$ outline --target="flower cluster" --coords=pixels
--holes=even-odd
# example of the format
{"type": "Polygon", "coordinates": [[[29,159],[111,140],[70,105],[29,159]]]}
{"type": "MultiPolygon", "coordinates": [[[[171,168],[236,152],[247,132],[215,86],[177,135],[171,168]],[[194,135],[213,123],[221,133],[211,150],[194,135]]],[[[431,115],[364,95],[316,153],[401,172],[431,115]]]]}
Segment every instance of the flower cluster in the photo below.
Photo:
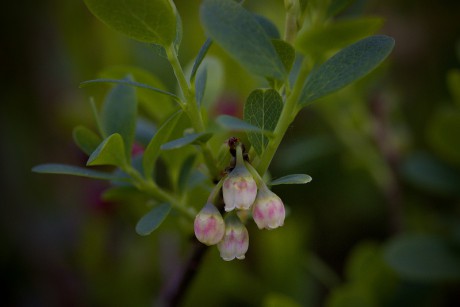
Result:
{"type": "Polygon", "coordinates": [[[242,145],[238,144],[236,147],[236,162],[235,166],[221,182],[217,185],[206,204],[198,214],[195,219],[194,226],[195,235],[199,241],[207,245],[217,245],[221,256],[224,260],[229,261],[235,259],[244,259],[249,243],[249,237],[248,232],[244,224],[235,212],[240,212],[251,213],[254,220],[259,229],[273,229],[283,225],[285,217],[285,211],[284,204],[278,196],[270,191],[255,169],[244,159],[242,145]],[[217,193],[220,192],[221,186],[225,208],[226,215],[225,220],[219,211],[213,203],[217,193]]]}

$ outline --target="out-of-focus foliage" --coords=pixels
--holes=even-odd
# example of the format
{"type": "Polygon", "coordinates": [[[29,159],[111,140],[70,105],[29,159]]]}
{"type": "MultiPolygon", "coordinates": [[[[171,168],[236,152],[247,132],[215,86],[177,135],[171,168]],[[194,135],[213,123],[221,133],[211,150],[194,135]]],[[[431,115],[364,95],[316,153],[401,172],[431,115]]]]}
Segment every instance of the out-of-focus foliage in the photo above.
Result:
{"type": "MultiPolygon", "coordinates": [[[[275,158],[271,174],[275,179],[289,173],[308,173],[314,178],[309,185],[274,186],[274,191],[281,196],[290,210],[285,225],[276,232],[252,232],[251,249],[244,262],[227,263],[220,260],[215,249],[210,251],[183,302],[185,306],[454,306],[459,304],[460,189],[459,72],[458,41],[460,4],[456,1],[332,1],[328,14],[344,22],[361,13],[385,19],[382,33],[395,37],[396,47],[387,64],[365,79],[328,97],[322,98],[302,111],[288,132],[287,137],[275,158]]],[[[145,196],[121,183],[108,191],[106,184],[94,180],[65,177],[44,177],[30,173],[31,167],[44,161],[55,161],[82,166],[86,160],[71,141],[73,127],[82,123],[88,130],[74,131],[80,146],[92,152],[94,144],[90,131],[96,130],[88,97],[93,96],[100,103],[106,90],[100,87],[78,89],[79,82],[97,77],[123,78],[131,66],[142,67],[133,73],[134,79],[174,93],[173,76],[167,62],[151,48],[129,40],[95,20],[80,1],[38,1],[25,5],[9,1],[2,10],[3,29],[9,31],[0,51],[3,61],[0,122],[2,185],[0,237],[2,243],[0,264],[5,305],[151,305],[160,300],[164,286],[186,257],[189,245],[178,232],[188,230],[189,224],[168,218],[155,235],[140,237],[134,230],[137,222],[145,213],[145,196]]],[[[202,100],[218,113],[242,117],[242,104],[258,81],[214,44],[208,52],[218,60],[222,73],[218,86],[224,89],[213,104],[206,91],[202,100]]],[[[199,1],[175,0],[177,10],[181,14],[184,34],[180,54],[182,63],[191,63],[205,39],[198,17],[199,1]]],[[[189,164],[195,153],[191,150],[179,164],[172,149],[153,175],[165,184],[179,185],[185,180],[195,181],[204,180],[189,164]],[[161,167],[174,169],[174,178],[162,178],[161,167]]],[[[154,103],[173,110],[170,98],[137,89],[141,114],[157,123],[165,121],[168,111],[162,115],[149,109],[154,103]]],[[[245,1],[248,8],[273,21],[279,29],[283,29],[282,1],[245,1]]],[[[195,186],[187,197],[198,208],[204,204],[208,192],[195,186]]],[[[146,124],[136,130],[148,140],[157,126],[146,124]]],[[[214,82],[212,64],[208,64],[206,83],[214,82]]],[[[301,39],[307,41],[315,39],[313,33],[301,39]]],[[[179,130],[169,132],[179,139],[179,130]]],[[[341,48],[322,44],[321,48],[341,48]]],[[[305,2],[321,5],[319,0],[305,2]]]]}

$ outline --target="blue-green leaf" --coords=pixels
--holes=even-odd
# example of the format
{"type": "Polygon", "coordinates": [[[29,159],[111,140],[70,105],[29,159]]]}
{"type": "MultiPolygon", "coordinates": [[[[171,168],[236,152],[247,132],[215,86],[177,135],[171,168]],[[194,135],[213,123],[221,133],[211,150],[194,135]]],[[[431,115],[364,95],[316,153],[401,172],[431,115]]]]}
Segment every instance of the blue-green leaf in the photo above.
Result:
{"type": "Polygon", "coordinates": [[[433,156],[429,154],[420,152],[421,153],[416,153],[408,157],[402,166],[402,174],[404,178],[422,191],[432,193],[443,196],[460,196],[460,173],[448,165],[437,159],[433,156]]]}
{"type": "Polygon", "coordinates": [[[136,82],[131,81],[123,84],[125,84],[136,87],[136,92],[138,97],[140,110],[146,113],[150,118],[154,119],[156,123],[161,123],[173,112],[176,107],[176,105],[173,100],[177,98],[174,94],[167,92],[165,86],[161,80],[150,72],[144,69],[138,67],[126,65],[118,65],[106,68],[98,74],[98,77],[103,78],[100,80],[117,80],[121,79],[127,75],[131,75],[136,82]]]}
{"type": "Polygon", "coordinates": [[[202,102],[205,90],[207,78],[207,68],[208,67],[204,66],[199,70],[196,80],[195,85],[195,96],[197,103],[200,107],[202,102]]]}
{"type": "Polygon", "coordinates": [[[84,81],[80,83],[80,87],[83,87],[90,84],[97,83],[109,83],[122,84],[141,88],[148,89],[155,92],[169,96],[176,100],[179,100],[178,96],[169,92],[163,90],[149,85],[138,82],[132,81],[133,80],[128,80],[108,79],[102,78],[100,79],[90,80],[84,81]]]}
{"type": "Polygon", "coordinates": [[[190,77],[190,79],[192,82],[195,78],[197,72],[203,60],[212,44],[212,40],[209,38],[207,38],[205,42],[201,48],[197,56],[193,65],[190,77]]]}
{"type": "Polygon", "coordinates": [[[207,32],[215,42],[225,49],[230,55],[252,73],[265,77],[268,77],[280,80],[284,79],[286,72],[281,61],[278,56],[275,49],[271,43],[269,37],[252,13],[248,12],[239,4],[232,0],[205,0],[202,4],[200,12],[202,23],[207,32]]]}
{"type": "Polygon", "coordinates": [[[90,178],[103,180],[124,181],[128,181],[128,179],[115,176],[113,174],[94,170],[89,169],[76,166],[61,164],[43,164],[33,167],[32,171],[37,173],[52,174],[57,174],[70,175],[90,178]]]}
{"type": "Polygon", "coordinates": [[[311,176],[304,174],[292,174],[290,175],[284,176],[274,180],[270,182],[270,185],[291,184],[304,184],[308,183],[312,180],[311,176]]]}
{"type": "Polygon", "coordinates": [[[143,159],[143,164],[144,174],[146,178],[151,178],[155,163],[158,158],[160,154],[160,146],[168,140],[177,123],[183,112],[181,110],[176,112],[168,118],[158,130],[153,137],[146,148],[144,152],[143,159]]]}
{"type": "Polygon", "coordinates": [[[336,54],[312,72],[307,79],[301,94],[299,103],[304,106],[315,100],[338,90],[358,79],[364,76],[377,67],[390,53],[394,46],[394,39],[390,37],[382,35],[377,35],[366,38],[343,49],[336,54]]]}
{"type": "Polygon", "coordinates": [[[460,253],[451,246],[451,244],[441,237],[433,235],[421,234],[410,234],[400,236],[390,242],[386,248],[385,253],[385,259],[389,265],[401,275],[405,279],[419,281],[434,282],[460,280],[460,253]]]}
{"type": "Polygon", "coordinates": [[[95,133],[89,129],[83,126],[78,126],[73,129],[73,137],[74,141],[79,148],[86,154],[89,156],[99,145],[102,141],[102,139],[95,133]]]}
{"type": "Polygon", "coordinates": [[[137,99],[135,91],[132,87],[120,84],[114,87],[107,96],[102,107],[101,115],[101,122],[105,137],[117,133],[121,135],[124,142],[126,157],[130,157],[131,150],[134,139],[137,114],[137,99]]]}
{"type": "Polygon", "coordinates": [[[196,158],[196,154],[190,154],[183,162],[180,170],[177,187],[179,192],[183,193],[186,188],[187,188],[187,184],[195,162],[196,158]]]}
{"type": "Polygon", "coordinates": [[[256,20],[259,24],[264,30],[268,37],[272,39],[280,39],[280,34],[277,27],[276,26],[272,21],[265,17],[261,15],[255,14],[253,14],[256,20]]]}
{"type": "MultiPolygon", "coordinates": [[[[250,124],[259,127],[261,131],[265,130],[269,131],[273,131],[276,126],[282,110],[283,106],[282,98],[276,90],[270,89],[257,89],[250,93],[244,107],[244,120],[250,124]]],[[[267,136],[261,132],[248,132],[248,137],[251,144],[259,155],[262,155],[269,141],[267,136]]]]}
{"type": "Polygon", "coordinates": [[[167,203],[158,206],[154,208],[145,215],[140,219],[136,226],[136,232],[142,236],[146,236],[150,234],[159,227],[171,211],[171,205],[167,203]]]}
{"type": "Polygon", "coordinates": [[[168,150],[177,149],[185,146],[191,144],[199,144],[207,141],[211,138],[213,134],[209,132],[204,132],[200,133],[194,133],[188,134],[181,138],[177,139],[174,140],[162,145],[161,148],[163,150],[168,150]]]}
{"type": "Polygon", "coordinates": [[[283,40],[277,39],[272,39],[272,44],[273,44],[278,55],[281,60],[286,71],[289,72],[291,69],[293,65],[296,56],[295,51],[295,50],[290,44],[283,40]]]}
{"type": "Polygon", "coordinates": [[[224,128],[228,130],[237,131],[251,132],[258,133],[262,133],[265,135],[269,136],[273,136],[273,132],[271,131],[265,130],[261,130],[261,128],[251,124],[245,121],[235,117],[227,115],[221,115],[217,117],[216,122],[222,126],[224,128]]]}
{"type": "Polygon", "coordinates": [[[144,42],[158,44],[164,46],[170,46],[176,38],[176,9],[172,1],[166,0],[131,0],[127,1],[123,0],[84,0],[85,4],[94,15],[111,28],[128,36],[133,39],[144,42]]]}
{"type": "Polygon", "coordinates": [[[87,166],[104,165],[110,165],[117,166],[123,168],[127,163],[125,152],[125,148],[122,136],[118,133],[114,133],[104,140],[96,149],[90,156],[87,162],[87,166]]]}

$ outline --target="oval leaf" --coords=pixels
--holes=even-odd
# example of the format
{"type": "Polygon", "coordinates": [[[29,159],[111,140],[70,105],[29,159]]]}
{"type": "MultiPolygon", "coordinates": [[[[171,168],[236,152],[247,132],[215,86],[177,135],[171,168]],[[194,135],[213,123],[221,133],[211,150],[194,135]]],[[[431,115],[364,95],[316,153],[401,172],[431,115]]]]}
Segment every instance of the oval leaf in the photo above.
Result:
{"type": "Polygon", "coordinates": [[[282,80],[286,73],[282,63],[277,54],[275,49],[271,43],[269,38],[264,29],[257,20],[252,13],[248,12],[239,4],[232,0],[205,0],[202,5],[200,10],[201,20],[204,27],[213,40],[222,47],[236,60],[252,73],[262,76],[282,80]]]}
{"type": "Polygon", "coordinates": [[[174,110],[176,106],[172,99],[178,99],[175,95],[166,91],[166,87],[161,80],[150,72],[144,69],[138,67],[126,65],[117,65],[105,69],[98,74],[98,77],[105,79],[121,79],[130,74],[136,82],[132,83],[130,82],[125,84],[137,87],[136,91],[139,101],[139,108],[143,111],[157,123],[162,123],[174,110]]]}
{"type": "MultiPolygon", "coordinates": [[[[259,127],[261,131],[265,130],[269,131],[273,131],[276,126],[282,110],[283,106],[282,98],[276,90],[270,89],[257,89],[250,93],[244,107],[244,120],[250,124],[259,127]]],[[[261,155],[268,143],[268,137],[260,132],[248,132],[248,137],[251,144],[259,155],[261,155]]]]}
{"type": "Polygon", "coordinates": [[[460,196],[460,174],[453,168],[430,154],[419,152],[408,157],[402,166],[402,174],[405,179],[422,191],[442,196],[460,196]]]}
{"type": "Polygon", "coordinates": [[[288,43],[286,41],[278,39],[272,39],[272,44],[273,44],[278,55],[281,60],[286,71],[289,72],[291,69],[293,65],[295,58],[296,57],[294,48],[288,43]]]}
{"type": "Polygon", "coordinates": [[[171,205],[167,203],[158,206],[154,208],[141,218],[138,222],[136,226],[136,231],[139,235],[144,236],[148,235],[158,228],[168,215],[171,210],[171,205]]]}
{"type": "Polygon", "coordinates": [[[277,27],[276,26],[272,21],[261,15],[255,14],[253,14],[254,17],[259,24],[264,30],[268,37],[272,39],[278,39],[280,38],[280,34],[277,27]]]}
{"type": "Polygon", "coordinates": [[[171,1],[167,0],[132,0],[128,1],[122,0],[83,0],[91,12],[104,23],[111,28],[132,38],[139,41],[158,44],[167,47],[173,43],[176,37],[176,10],[171,1]]]}
{"type": "Polygon", "coordinates": [[[115,176],[110,173],[102,172],[76,166],[61,164],[43,164],[33,167],[32,171],[37,173],[52,174],[57,174],[70,175],[90,178],[97,179],[105,180],[122,181],[127,181],[129,179],[115,176]]]}
{"type": "Polygon", "coordinates": [[[301,94],[300,103],[302,107],[315,100],[338,90],[358,79],[364,76],[377,67],[390,53],[394,46],[394,39],[390,37],[381,35],[366,38],[345,48],[336,54],[312,72],[307,79],[301,94]]]}
{"type": "Polygon", "coordinates": [[[171,116],[165,122],[158,130],[153,137],[146,148],[144,152],[142,164],[143,164],[144,174],[146,178],[151,178],[155,163],[160,153],[160,146],[168,140],[177,122],[182,114],[182,110],[176,112],[171,116]]]}
{"type": "MultiPolygon", "coordinates": [[[[112,89],[108,94],[104,102],[100,116],[103,131],[105,136],[111,135],[115,133],[119,133],[124,141],[126,157],[130,157],[131,150],[134,139],[137,114],[137,100],[135,90],[133,87],[126,85],[119,84],[112,89]]],[[[133,81],[129,78],[125,78],[129,81],[133,81]]]]}
{"type": "Polygon", "coordinates": [[[227,115],[220,115],[216,120],[216,122],[220,124],[223,128],[230,130],[237,131],[242,131],[249,132],[262,133],[266,135],[270,136],[274,135],[272,131],[265,130],[261,130],[259,127],[252,125],[245,121],[235,117],[227,115]]]}
{"type": "Polygon", "coordinates": [[[78,126],[73,129],[73,138],[75,143],[83,152],[89,156],[99,145],[102,141],[102,139],[95,133],[89,129],[83,126],[78,126]]]}
{"type": "Polygon", "coordinates": [[[120,134],[116,133],[111,135],[100,144],[96,149],[90,156],[87,162],[87,166],[104,165],[112,165],[121,167],[125,166],[127,162],[126,160],[125,149],[124,145],[123,140],[120,134]]]}
{"type": "Polygon", "coordinates": [[[168,150],[177,149],[185,146],[191,144],[199,144],[203,142],[205,142],[211,138],[213,134],[209,132],[204,132],[200,133],[194,133],[188,134],[181,138],[172,141],[162,145],[161,148],[163,150],[168,150]]]}
{"type": "Polygon", "coordinates": [[[386,248],[384,257],[387,263],[403,277],[410,280],[434,282],[456,280],[460,280],[460,254],[451,247],[443,238],[432,235],[420,235],[407,235],[401,236],[390,242],[386,248]]]}
{"type": "Polygon", "coordinates": [[[312,180],[311,176],[304,174],[293,174],[285,176],[284,176],[275,180],[273,180],[270,184],[270,185],[291,184],[304,184],[308,183],[312,180]]]}

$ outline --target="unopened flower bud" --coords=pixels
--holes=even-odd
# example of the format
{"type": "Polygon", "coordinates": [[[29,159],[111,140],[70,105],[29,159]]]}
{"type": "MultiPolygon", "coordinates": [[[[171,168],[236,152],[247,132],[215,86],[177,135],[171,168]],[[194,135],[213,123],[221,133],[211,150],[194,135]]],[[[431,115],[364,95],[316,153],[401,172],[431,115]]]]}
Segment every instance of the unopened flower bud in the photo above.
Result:
{"type": "Polygon", "coordinates": [[[225,211],[229,212],[235,208],[248,210],[254,202],[257,194],[257,186],[255,181],[251,174],[244,165],[243,161],[242,163],[238,163],[232,171],[223,182],[223,195],[225,206],[225,211]]]}
{"type": "Polygon", "coordinates": [[[213,245],[218,243],[223,237],[225,230],[225,225],[222,216],[216,207],[212,203],[208,202],[197,215],[194,222],[194,229],[196,238],[201,242],[207,245],[213,245]]]}
{"type": "Polygon", "coordinates": [[[248,232],[244,224],[240,221],[236,215],[231,214],[226,217],[225,222],[225,233],[223,239],[219,242],[217,246],[220,252],[221,257],[226,261],[234,260],[235,258],[240,259],[245,259],[245,253],[247,252],[249,243],[249,237],[248,232]]]}
{"type": "Polygon", "coordinates": [[[284,224],[285,214],[285,210],[284,205],[282,201],[276,194],[272,192],[265,186],[260,189],[256,198],[255,202],[253,206],[253,218],[259,229],[273,229],[281,226],[284,224]]]}

